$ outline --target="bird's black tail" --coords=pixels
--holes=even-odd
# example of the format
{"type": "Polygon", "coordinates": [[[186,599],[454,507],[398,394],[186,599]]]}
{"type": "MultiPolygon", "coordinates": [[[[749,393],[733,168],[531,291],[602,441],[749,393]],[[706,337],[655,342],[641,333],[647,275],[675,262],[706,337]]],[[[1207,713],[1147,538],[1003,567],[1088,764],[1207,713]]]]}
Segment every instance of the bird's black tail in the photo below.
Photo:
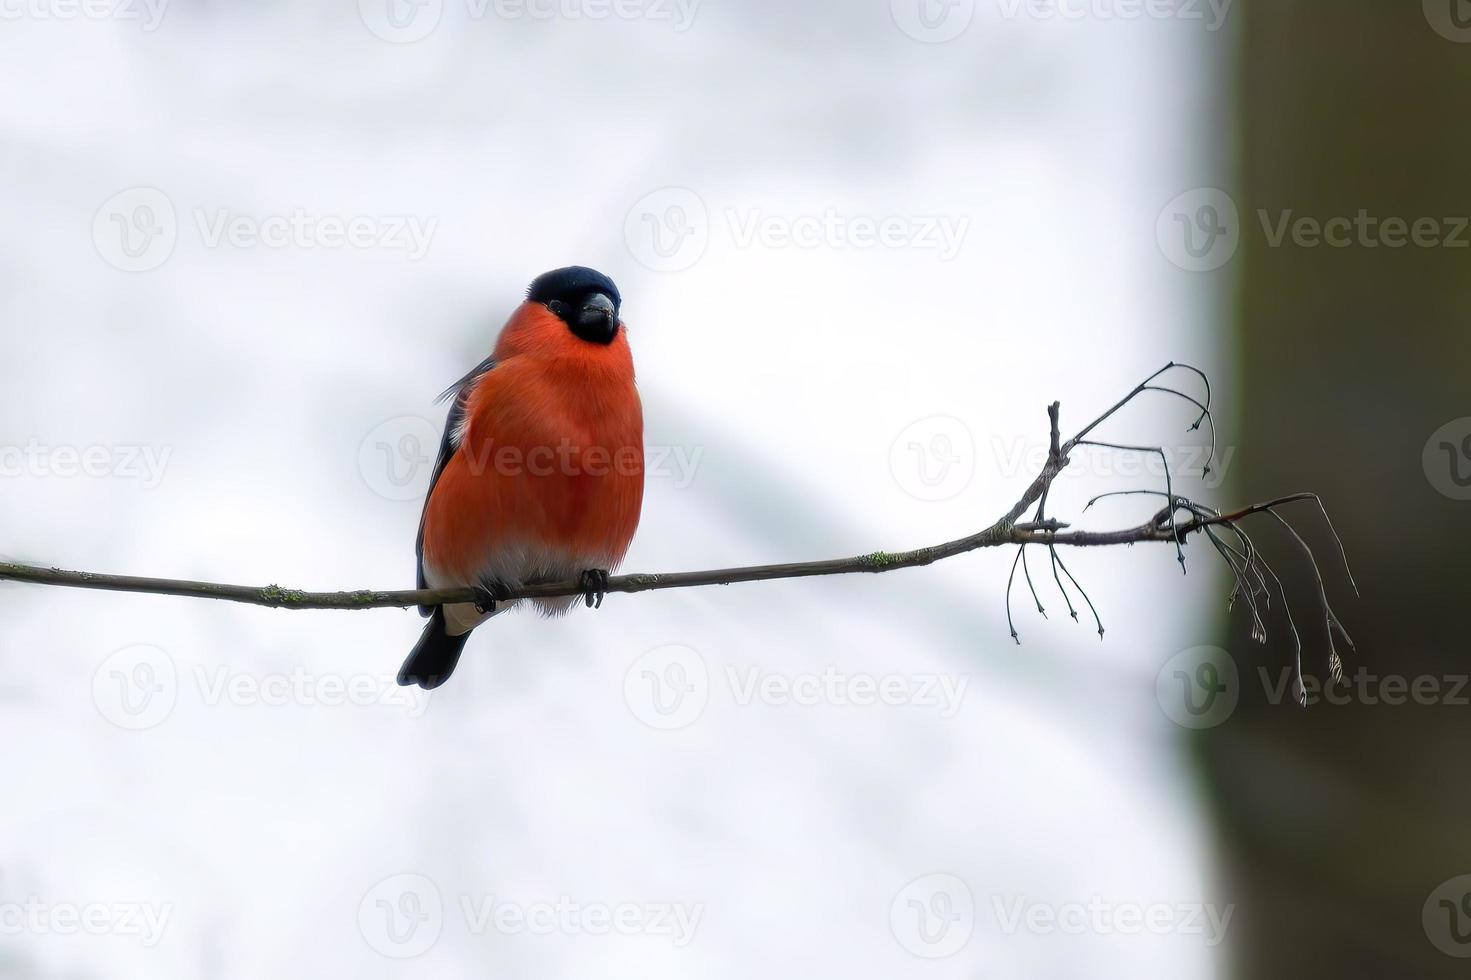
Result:
{"type": "Polygon", "coordinates": [[[447,633],[442,607],[436,607],[419,640],[402,666],[397,678],[399,686],[417,685],[427,690],[432,690],[443,684],[454,671],[469,636],[469,632],[453,637],[447,633]]]}

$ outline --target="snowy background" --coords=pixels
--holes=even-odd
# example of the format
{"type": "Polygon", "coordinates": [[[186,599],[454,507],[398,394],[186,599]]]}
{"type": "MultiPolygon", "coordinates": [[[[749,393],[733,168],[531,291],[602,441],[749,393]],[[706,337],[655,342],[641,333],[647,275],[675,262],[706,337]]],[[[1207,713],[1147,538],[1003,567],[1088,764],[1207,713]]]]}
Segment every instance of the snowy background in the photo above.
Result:
{"type": "MultiPolygon", "coordinates": [[[[1217,75],[1231,32],[1193,18],[1040,17],[1027,3],[620,1],[617,5],[444,2],[87,4],[16,0],[0,22],[0,511],[0,556],[62,567],[321,589],[412,585],[414,529],[443,410],[432,397],[480,359],[534,275],[573,262],[602,268],[620,284],[645,402],[651,471],[643,521],[626,570],[678,570],[908,548],[968,534],[1003,513],[1035,473],[1053,397],[1073,429],[1171,357],[1210,365],[1229,404],[1231,367],[1217,338],[1227,298],[1156,237],[1173,198],[1219,178],[1217,75]]],[[[289,613],[189,600],[0,585],[0,975],[8,977],[516,976],[521,977],[1215,977],[1228,966],[1209,916],[1228,914],[1184,737],[1156,699],[1156,675],[1174,655],[1212,640],[1226,583],[1199,550],[1186,580],[1166,548],[1065,555],[1109,626],[1106,642],[1069,621],[1041,554],[1031,563],[1051,619],[1042,621],[1019,585],[1012,604],[1024,646],[1010,642],[1002,596],[1014,554],[995,551],[892,575],[612,596],[602,609],[548,622],[518,612],[477,633],[453,682],[430,696],[391,682],[422,621],[411,611],[289,613]],[[910,703],[852,703],[879,686],[910,703]]],[[[1168,445],[1189,463],[1188,412],[1158,402],[1121,418],[1113,436],[1168,445]]],[[[1060,481],[1053,510],[1073,518],[1091,493],[1157,483],[1101,458],[1060,481]]],[[[1093,524],[1133,522],[1153,505],[1123,500],[1088,515],[1093,524]]]]}

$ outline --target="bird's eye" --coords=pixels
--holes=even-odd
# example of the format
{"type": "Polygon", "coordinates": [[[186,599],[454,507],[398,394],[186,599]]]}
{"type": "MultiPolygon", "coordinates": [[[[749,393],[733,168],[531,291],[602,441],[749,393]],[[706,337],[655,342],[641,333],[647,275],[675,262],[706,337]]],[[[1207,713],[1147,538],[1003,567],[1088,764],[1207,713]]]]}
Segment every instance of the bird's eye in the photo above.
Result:
{"type": "Polygon", "coordinates": [[[546,305],[552,313],[560,318],[564,318],[569,309],[568,305],[560,300],[552,300],[546,305]]]}

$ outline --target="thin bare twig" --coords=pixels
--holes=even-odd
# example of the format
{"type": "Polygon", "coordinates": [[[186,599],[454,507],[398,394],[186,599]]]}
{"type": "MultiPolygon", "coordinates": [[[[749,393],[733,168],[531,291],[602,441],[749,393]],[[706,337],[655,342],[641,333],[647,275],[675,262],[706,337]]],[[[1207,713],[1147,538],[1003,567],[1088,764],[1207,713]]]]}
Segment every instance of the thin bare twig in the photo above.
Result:
{"type": "MultiPolygon", "coordinates": [[[[668,573],[637,573],[609,577],[606,593],[627,593],[859,573],[877,574],[924,566],[979,550],[1009,545],[1020,547],[1006,584],[1006,615],[1012,637],[1020,642],[1009,605],[1017,564],[1021,565],[1039,613],[1046,616],[1026,562],[1025,547],[1035,545],[1047,547],[1056,583],[1074,620],[1079,617],[1061,577],[1065,574],[1090,608],[1101,638],[1105,631],[1094,603],[1057,554],[1058,547],[1107,547],[1145,543],[1170,543],[1184,565],[1183,545],[1192,534],[1204,534],[1231,569],[1236,582],[1231,597],[1242,596],[1252,612],[1254,635],[1265,640],[1265,622],[1256,600],[1264,595],[1269,608],[1272,595],[1265,576],[1270,575],[1288,606],[1282,583],[1241,526],[1244,519],[1269,513],[1287,529],[1311,561],[1328,635],[1330,665],[1335,678],[1342,678],[1342,663],[1334,641],[1335,632],[1352,647],[1352,641],[1328,600],[1326,583],[1310,546],[1277,511],[1297,502],[1312,501],[1327,521],[1346,569],[1347,561],[1342,542],[1317,494],[1292,494],[1223,513],[1176,494],[1166,461],[1166,491],[1133,490],[1102,494],[1089,501],[1084,511],[1107,497],[1134,495],[1164,496],[1166,505],[1144,524],[1107,531],[1078,530],[1046,514],[1051,487],[1070,462],[1071,451],[1083,445],[1166,455],[1161,448],[1130,446],[1087,437],[1143,393],[1160,392],[1182,399],[1201,411],[1191,431],[1210,421],[1212,459],[1216,442],[1210,381],[1197,367],[1172,362],[1151,375],[1064,443],[1059,434],[1060,402],[1049,405],[1049,451],[1045,465],[1018,501],[992,525],[970,535],[936,545],[900,552],[874,552],[837,559],[668,573]],[[1173,369],[1194,373],[1205,385],[1204,399],[1155,382],[1173,369]],[[1232,545],[1214,531],[1222,527],[1234,533],[1239,545],[1232,545]],[[1033,504],[1037,508],[1033,522],[1017,523],[1033,504]],[[1182,512],[1191,516],[1182,523],[1176,517],[1182,512]]],[[[0,581],[223,600],[284,609],[363,609],[481,602],[487,596],[483,588],[311,592],[272,585],[254,586],[94,573],[0,561],[0,581]]],[[[486,583],[496,601],[583,595],[586,587],[580,580],[534,582],[514,587],[486,583]]],[[[1288,616],[1297,649],[1299,690],[1301,686],[1301,638],[1288,607],[1288,616]]]]}

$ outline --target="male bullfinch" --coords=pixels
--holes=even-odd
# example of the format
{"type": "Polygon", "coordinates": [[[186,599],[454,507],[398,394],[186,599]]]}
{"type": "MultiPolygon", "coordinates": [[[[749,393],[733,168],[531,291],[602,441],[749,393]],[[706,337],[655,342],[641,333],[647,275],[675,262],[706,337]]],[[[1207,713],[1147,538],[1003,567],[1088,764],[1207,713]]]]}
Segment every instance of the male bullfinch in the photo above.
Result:
{"type": "MultiPolygon", "coordinates": [[[[453,672],[472,628],[517,603],[494,603],[497,589],[541,581],[579,580],[590,605],[626,553],[639,521],[644,487],[643,422],[631,354],[620,315],[621,295],[609,277],[585,267],[568,267],[538,276],[500,333],[492,354],[441,396],[453,398],[417,536],[419,588],[469,587],[486,590],[486,602],[419,609],[431,618],[398,675],[398,684],[437,688],[453,672]]],[[[564,613],[578,597],[530,599],[547,615],[564,613]]]]}

